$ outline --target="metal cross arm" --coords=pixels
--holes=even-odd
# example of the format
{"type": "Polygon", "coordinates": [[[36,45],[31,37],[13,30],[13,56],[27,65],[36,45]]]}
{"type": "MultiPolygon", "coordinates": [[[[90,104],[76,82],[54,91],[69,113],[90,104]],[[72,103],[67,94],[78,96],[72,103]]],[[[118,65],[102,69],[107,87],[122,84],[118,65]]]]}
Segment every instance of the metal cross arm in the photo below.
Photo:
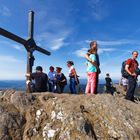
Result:
{"type": "Polygon", "coordinates": [[[30,51],[31,48],[33,51],[36,50],[47,55],[50,55],[50,51],[49,53],[48,51],[44,49],[39,47],[39,45],[38,47],[33,39],[30,39],[26,40],[8,31],[4,29],[0,28],[0,35],[4,36],[5,37],[15,41],[23,45],[24,45],[24,46],[28,52],[29,51],[30,51]]]}
{"type": "Polygon", "coordinates": [[[51,55],[51,53],[44,49],[38,46],[36,46],[36,49],[34,50],[36,50],[47,55],[51,55]]]}
{"type": "Polygon", "coordinates": [[[50,55],[52,54],[48,51],[36,45],[35,41],[31,38],[27,40],[25,46],[28,46],[29,51],[33,52],[34,51],[36,50],[46,55],[50,55]]]}
{"type": "MultiPolygon", "coordinates": [[[[0,35],[1,35],[12,40],[17,42],[23,45],[25,48],[27,52],[27,73],[32,73],[32,67],[34,63],[35,57],[34,59],[33,53],[35,50],[40,52],[46,55],[50,55],[51,53],[48,51],[42,48],[37,45],[36,45],[35,41],[33,37],[34,27],[34,12],[32,11],[29,12],[28,28],[28,38],[26,39],[24,39],[4,29],[0,28],[0,35]]],[[[31,92],[28,86],[26,88],[27,90],[26,91],[30,93],[31,92]]],[[[27,76],[26,81],[31,80],[29,76],[28,78],[27,76]]]]}
{"type": "MultiPolygon", "coordinates": [[[[26,42],[26,40],[8,31],[4,29],[0,28],[0,35],[4,36],[5,37],[15,41],[25,46],[26,42]]],[[[26,47],[25,47],[26,49],[28,48],[26,47]]]]}

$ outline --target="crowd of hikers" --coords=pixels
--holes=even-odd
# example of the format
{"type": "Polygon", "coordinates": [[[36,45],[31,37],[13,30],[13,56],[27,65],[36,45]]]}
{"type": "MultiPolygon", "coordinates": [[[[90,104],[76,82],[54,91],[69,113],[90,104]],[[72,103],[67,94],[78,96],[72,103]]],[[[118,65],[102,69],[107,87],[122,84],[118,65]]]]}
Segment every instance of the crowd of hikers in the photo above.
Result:
{"type": "MultiPolygon", "coordinates": [[[[34,84],[32,82],[28,81],[26,83],[30,85],[32,92],[45,92],[47,91],[57,93],[63,93],[64,89],[68,82],[66,77],[62,72],[62,68],[60,67],[56,67],[56,69],[52,66],[49,67],[49,72],[48,74],[44,73],[42,68],[41,66],[37,66],[36,68],[36,72],[34,73],[27,73],[26,76],[35,81],[34,84]]],[[[97,94],[98,92],[97,88],[98,90],[99,74],[101,73],[100,66],[100,62],[98,52],[97,42],[96,41],[92,41],[91,43],[90,41],[90,45],[89,49],[85,55],[86,63],[87,84],[86,86],[85,93],[88,94],[97,94]]],[[[126,94],[125,99],[132,101],[134,101],[134,94],[137,82],[138,75],[140,75],[140,71],[138,67],[139,65],[137,61],[138,53],[137,51],[133,51],[132,54],[131,58],[123,62],[121,71],[122,75],[121,83],[123,86],[125,92],[126,90],[126,94]]],[[[77,94],[76,87],[79,83],[79,81],[77,73],[75,68],[74,67],[74,62],[72,61],[67,61],[67,66],[69,69],[68,73],[69,77],[69,86],[70,92],[73,94],[77,94]]],[[[106,92],[112,94],[113,96],[112,84],[112,80],[110,77],[109,73],[107,73],[105,78],[106,84],[106,92]]]]}
{"type": "MultiPolygon", "coordinates": [[[[47,74],[43,72],[43,68],[41,66],[37,66],[36,68],[36,72],[32,73],[28,73],[27,72],[26,77],[30,77],[28,78],[31,80],[27,81],[27,83],[30,87],[31,92],[45,92],[47,91],[55,93],[63,93],[64,91],[65,86],[67,85],[67,80],[66,76],[62,73],[62,68],[60,67],[56,67],[56,69],[52,66],[49,67],[49,73],[47,74]],[[33,80],[35,82],[30,82],[33,80]]],[[[70,84],[69,85],[70,91],[72,94],[76,94],[76,85],[80,84],[79,83],[79,81],[78,76],[75,69],[73,65],[74,65],[73,61],[67,61],[67,66],[69,69],[69,80],[70,84]]]]}

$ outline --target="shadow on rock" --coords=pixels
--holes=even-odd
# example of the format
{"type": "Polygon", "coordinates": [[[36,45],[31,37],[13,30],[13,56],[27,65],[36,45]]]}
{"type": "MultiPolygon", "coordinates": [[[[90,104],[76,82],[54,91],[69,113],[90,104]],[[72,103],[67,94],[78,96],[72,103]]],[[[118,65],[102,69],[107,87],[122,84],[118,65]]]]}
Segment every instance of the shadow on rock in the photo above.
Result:
{"type": "Polygon", "coordinates": [[[90,136],[96,140],[97,140],[97,136],[96,135],[93,127],[91,123],[87,120],[86,121],[84,125],[84,130],[88,136],[90,136]]]}

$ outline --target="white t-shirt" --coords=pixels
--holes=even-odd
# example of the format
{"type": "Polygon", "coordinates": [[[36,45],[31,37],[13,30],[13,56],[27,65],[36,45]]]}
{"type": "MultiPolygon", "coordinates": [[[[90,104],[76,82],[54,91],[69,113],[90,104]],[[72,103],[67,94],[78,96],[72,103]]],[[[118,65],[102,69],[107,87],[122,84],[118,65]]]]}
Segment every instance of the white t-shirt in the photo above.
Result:
{"type": "Polygon", "coordinates": [[[69,70],[69,76],[73,75],[72,74],[72,71],[74,68],[72,65],[69,70]]]}

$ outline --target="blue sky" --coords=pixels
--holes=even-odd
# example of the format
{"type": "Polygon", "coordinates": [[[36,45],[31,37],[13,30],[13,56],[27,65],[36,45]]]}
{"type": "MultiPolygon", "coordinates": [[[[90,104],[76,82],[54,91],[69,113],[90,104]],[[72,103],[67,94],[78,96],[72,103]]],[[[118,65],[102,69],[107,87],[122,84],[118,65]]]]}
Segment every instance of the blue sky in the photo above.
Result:
{"type": "MultiPolygon", "coordinates": [[[[48,69],[50,65],[53,65],[54,67],[59,66],[63,68],[63,73],[67,75],[68,71],[66,64],[66,60],[73,60],[78,74],[82,78],[86,78],[86,68],[84,64],[85,60],[83,57],[89,47],[89,42],[92,40],[97,40],[99,49],[98,51],[100,58],[101,68],[102,74],[101,72],[100,78],[104,78],[106,73],[110,73],[111,77],[114,79],[119,79],[121,75],[120,73],[121,65],[122,61],[130,57],[133,50],[139,50],[140,44],[140,7],[139,9],[140,1],[138,0],[78,0],[11,0],[0,0],[0,27],[5,29],[26,39],[28,35],[28,14],[29,10],[33,10],[35,13],[34,38],[37,44],[51,52],[53,54],[50,56],[46,56],[38,52],[34,52],[35,60],[34,68],[38,65],[43,66],[44,72],[48,73],[48,69]]],[[[0,36],[0,79],[25,79],[26,67],[26,53],[25,49],[22,45],[0,36]]],[[[140,61],[139,57],[138,59],[139,63],[140,61]]]]}

